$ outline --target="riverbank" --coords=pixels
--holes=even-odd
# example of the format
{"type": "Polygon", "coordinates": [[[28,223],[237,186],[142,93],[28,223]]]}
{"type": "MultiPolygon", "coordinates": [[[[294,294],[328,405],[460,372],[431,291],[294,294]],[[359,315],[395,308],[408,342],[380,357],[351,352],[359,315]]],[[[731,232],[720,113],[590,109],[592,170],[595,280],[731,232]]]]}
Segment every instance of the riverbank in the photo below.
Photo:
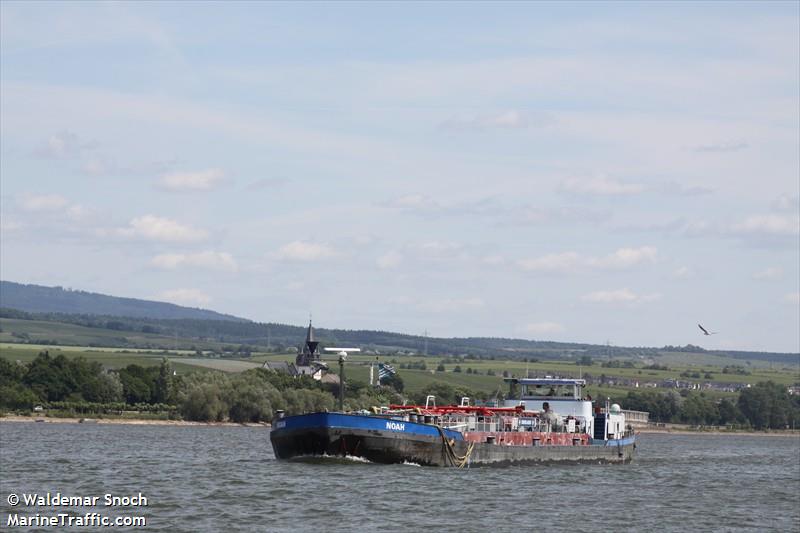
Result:
{"type": "Polygon", "coordinates": [[[73,423],[99,424],[132,425],[182,426],[208,426],[231,427],[270,427],[270,423],[244,423],[222,422],[202,422],[175,420],[139,419],[117,418],[92,418],[88,417],[78,418],[43,417],[39,416],[33,417],[16,415],[0,416],[0,423],[8,422],[39,423],[53,423],[58,424],[73,423]]]}
{"type": "MultiPolygon", "coordinates": [[[[229,427],[271,427],[270,423],[200,422],[179,420],[138,419],[124,418],[98,418],[56,417],[7,415],[0,417],[0,423],[7,422],[73,424],[79,423],[96,424],[174,426],[206,426],[229,427]]],[[[764,431],[742,430],[696,429],[688,429],[684,427],[667,427],[665,428],[636,428],[637,433],[642,434],[700,435],[754,436],[763,437],[800,437],[800,430],[780,430],[764,431]]]]}
{"type": "Polygon", "coordinates": [[[695,429],[676,428],[637,428],[636,432],[640,434],[658,434],[681,435],[705,435],[746,436],[771,437],[800,437],[800,430],[776,430],[766,431],[744,430],[695,429]]]}

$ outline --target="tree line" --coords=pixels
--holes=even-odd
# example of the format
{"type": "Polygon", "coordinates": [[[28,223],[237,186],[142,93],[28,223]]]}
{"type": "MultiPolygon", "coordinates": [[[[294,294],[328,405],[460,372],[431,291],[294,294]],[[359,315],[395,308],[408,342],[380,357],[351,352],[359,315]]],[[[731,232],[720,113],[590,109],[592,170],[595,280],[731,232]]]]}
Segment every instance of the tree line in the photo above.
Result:
{"type": "MultiPolygon", "coordinates": [[[[253,369],[237,374],[229,374],[213,371],[199,371],[177,376],[166,358],[157,366],[144,367],[134,364],[115,370],[106,370],[98,362],[91,362],[81,357],[68,358],[62,354],[52,356],[44,350],[32,361],[26,364],[15,363],[0,357],[0,408],[27,412],[38,406],[59,411],[64,414],[119,414],[124,411],[159,413],[194,421],[262,422],[271,420],[278,409],[290,414],[334,409],[338,387],[319,383],[308,376],[293,377],[265,369],[253,369]]],[[[348,381],[345,409],[355,410],[402,401],[395,388],[403,389],[399,377],[388,386],[373,388],[357,381],[348,381]]]]}
{"type": "MultiPolygon", "coordinates": [[[[207,371],[200,371],[178,376],[165,358],[159,365],[146,367],[134,364],[115,370],[106,370],[100,363],[42,352],[31,362],[22,365],[0,357],[0,408],[27,412],[39,405],[66,413],[101,414],[129,411],[164,414],[189,420],[208,421],[258,422],[271,420],[278,409],[290,414],[335,409],[338,385],[324,385],[307,376],[294,377],[259,368],[236,374],[207,371]]],[[[773,382],[762,382],[742,391],[736,400],[726,399],[718,401],[701,392],[629,391],[627,396],[615,399],[626,409],[648,411],[653,422],[676,422],[697,425],[738,425],[761,429],[780,429],[800,426],[800,397],[789,395],[786,388],[773,382]]],[[[492,399],[488,394],[438,381],[431,382],[420,392],[403,396],[403,380],[397,373],[376,388],[355,380],[347,380],[345,409],[356,410],[394,403],[424,404],[427,395],[435,395],[438,405],[457,404],[464,395],[475,401],[492,399]]],[[[502,399],[502,394],[498,389],[493,398],[502,399]]]]}
{"type": "Polygon", "coordinates": [[[620,402],[626,409],[650,412],[650,421],[681,423],[696,425],[736,425],[750,427],[758,430],[796,428],[800,425],[800,396],[790,395],[785,387],[768,380],[742,390],[736,400],[724,399],[717,401],[702,392],[687,392],[685,396],[673,391],[664,392],[648,391],[630,391],[620,402]]]}

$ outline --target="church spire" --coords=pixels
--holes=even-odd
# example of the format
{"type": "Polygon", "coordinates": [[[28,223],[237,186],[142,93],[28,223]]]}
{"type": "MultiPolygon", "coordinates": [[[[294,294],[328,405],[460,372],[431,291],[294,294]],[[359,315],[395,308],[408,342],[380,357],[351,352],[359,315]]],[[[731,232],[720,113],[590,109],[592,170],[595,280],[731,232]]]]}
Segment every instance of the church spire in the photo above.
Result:
{"type": "Polygon", "coordinates": [[[315,352],[318,344],[314,337],[314,332],[311,320],[309,320],[309,324],[306,337],[305,343],[305,347],[308,351],[309,354],[313,357],[315,356],[315,352]]]}

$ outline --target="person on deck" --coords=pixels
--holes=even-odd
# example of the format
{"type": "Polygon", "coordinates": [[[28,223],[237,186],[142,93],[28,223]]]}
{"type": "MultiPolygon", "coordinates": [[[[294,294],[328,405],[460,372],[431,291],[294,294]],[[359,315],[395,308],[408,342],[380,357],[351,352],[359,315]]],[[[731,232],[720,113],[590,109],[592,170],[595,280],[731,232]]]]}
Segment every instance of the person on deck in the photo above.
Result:
{"type": "Polygon", "coordinates": [[[541,417],[546,420],[549,425],[551,429],[556,429],[560,425],[558,416],[551,410],[549,402],[544,402],[542,408],[543,409],[541,417]]]}

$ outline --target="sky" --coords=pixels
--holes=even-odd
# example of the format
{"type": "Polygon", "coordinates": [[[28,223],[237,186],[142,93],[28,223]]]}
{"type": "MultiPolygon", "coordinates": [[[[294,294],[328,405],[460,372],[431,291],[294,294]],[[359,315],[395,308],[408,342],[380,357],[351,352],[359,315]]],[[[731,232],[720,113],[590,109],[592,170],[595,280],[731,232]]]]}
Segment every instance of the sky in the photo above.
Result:
{"type": "Polygon", "coordinates": [[[800,352],[800,5],[796,2],[519,3],[19,2],[0,2],[0,278],[201,307],[265,322],[304,324],[311,314],[318,327],[385,330],[438,337],[489,336],[633,346],[698,345],[705,348],[800,352]],[[697,323],[718,334],[704,337],[697,323]]]}

